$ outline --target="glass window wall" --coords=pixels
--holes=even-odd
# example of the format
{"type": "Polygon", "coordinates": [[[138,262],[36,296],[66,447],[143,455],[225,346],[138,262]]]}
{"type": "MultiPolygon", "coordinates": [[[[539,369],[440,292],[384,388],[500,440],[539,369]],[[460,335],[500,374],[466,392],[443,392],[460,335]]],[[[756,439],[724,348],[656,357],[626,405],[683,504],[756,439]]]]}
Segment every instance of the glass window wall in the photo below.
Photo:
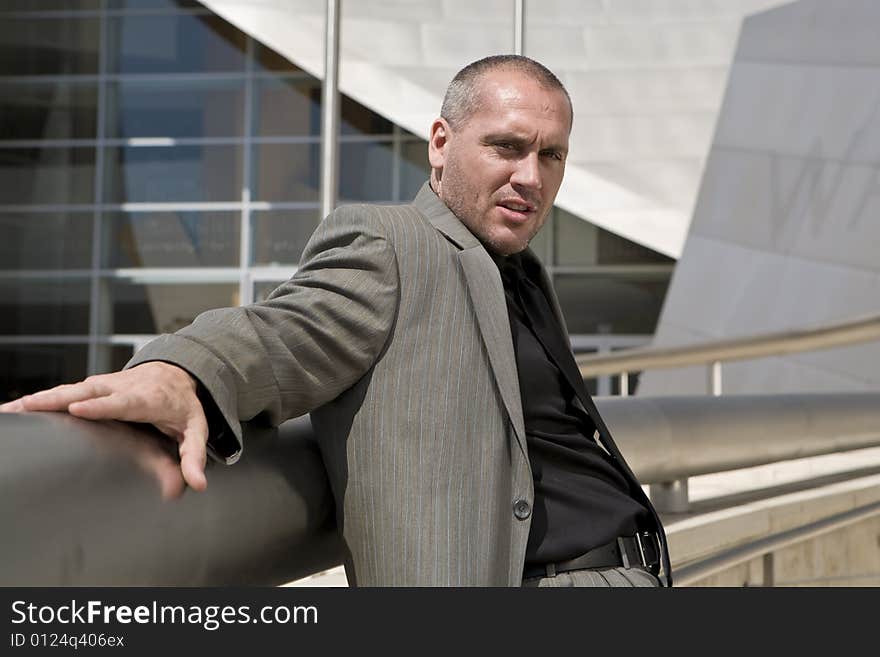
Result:
{"type": "Polygon", "coordinates": [[[148,335],[152,334],[171,333],[191,323],[199,313],[212,309],[239,305],[238,284],[197,282],[189,283],[140,283],[125,279],[111,279],[108,286],[110,312],[107,325],[101,328],[107,333],[148,335]]]}
{"type": "Polygon", "coordinates": [[[37,17],[33,18],[5,17],[0,20],[0,76],[83,75],[97,75],[99,71],[100,26],[98,17],[84,17],[74,18],[37,17]]]}
{"type": "Polygon", "coordinates": [[[68,147],[48,146],[41,148],[37,147],[21,148],[0,148],[0,205],[19,205],[76,204],[91,203],[94,197],[95,147],[68,147]]]}
{"type": "Polygon", "coordinates": [[[610,333],[650,335],[654,332],[669,281],[668,273],[609,272],[602,274],[555,274],[554,283],[570,334],[605,334],[610,333]]]}
{"type": "Polygon", "coordinates": [[[113,203],[221,202],[240,201],[242,182],[242,146],[200,144],[181,146],[146,146],[110,147],[105,150],[105,201],[113,203]]]}
{"type": "Polygon", "coordinates": [[[338,195],[340,203],[347,203],[359,201],[374,202],[388,202],[394,200],[392,179],[389,175],[394,163],[393,145],[389,142],[354,142],[339,144],[339,182],[338,195]]]}
{"type": "Polygon", "coordinates": [[[294,202],[315,202],[319,201],[320,181],[320,143],[314,143],[261,143],[254,146],[253,171],[253,188],[254,198],[259,201],[294,202]]]}
{"type": "Polygon", "coordinates": [[[195,0],[107,0],[108,8],[115,9],[202,9],[203,5],[195,0]]]}
{"type": "Polygon", "coordinates": [[[91,267],[92,254],[93,212],[38,212],[34,213],[0,213],[0,234],[3,238],[0,242],[0,271],[86,269],[91,267]]]}
{"type": "Polygon", "coordinates": [[[47,335],[87,335],[89,330],[89,315],[90,283],[88,279],[55,278],[27,278],[20,280],[0,277],[0,336],[47,335]]]}
{"type": "Polygon", "coordinates": [[[427,143],[423,140],[410,135],[409,140],[402,143],[400,150],[400,156],[397,160],[397,173],[399,181],[399,200],[409,200],[414,198],[423,184],[430,177],[430,169],[427,158],[427,143]]]}
{"type": "Polygon", "coordinates": [[[238,267],[240,255],[240,212],[232,211],[198,212],[188,211],[157,211],[153,212],[113,213],[104,215],[104,235],[103,263],[106,268],[155,268],[238,267]]]}
{"type": "Polygon", "coordinates": [[[79,380],[87,376],[87,363],[88,347],[84,344],[24,344],[8,345],[0,344],[0,403],[14,399],[65,382],[79,380]]]}
{"type": "Polygon", "coordinates": [[[44,12],[96,10],[100,8],[101,0],[4,0],[0,5],[0,16],[4,13],[19,12],[27,12],[31,13],[44,12]]]}
{"type": "MultiPolygon", "coordinates": [[[[7,238],[0,247],[0,366],[0,399],[123,365],[146,336],[177,330],[206,309],[262,300],[293,272],[319,219],[321,82],[192,0],[4,0],[0,4],[0,47],[0,123],[0,231],[7,238]],[[71,12],[63,18],[43,10],[71,12]]],[[[671,261],[557,209],[532,244],[556,282],[572,333],[651,332],[671,273],[671,261]]],[[[341,96],[339,202],[403,202],[412,199],[429,174],[426,143],[349,97],[341,96]]]]}
{"type": "Polygon", "coordinates": [[[49,82],[26,83],[12,82],[0,83],[0,140],[50,140],[95,139],[97,132],[97,111],[98,83],[60,80],[49,82]]]}
{"type": "Polygon", "coordinates": [[[171,138],[241,137],[244,129],[244,79],[180,80],[125,80],[108,84],[107,137],[124,139],[152,137],[171,138]]]}
{"type": "Polygon", "coordinates": [[[255,80],[255,134],[259,136],[320,136],[321,83],[315,79],[300,77],[289,79],[278,77],[271,77],[255,80]]]}
{"type": "Polygon", "coordinates": [[[108,65],[110,73],[129,74],[243,72],[245,67],[245,51],[246,35],[217,15],[185,13],[181,14],[147,15],[135,14],[109,17],[109,30],[108,65]]]}
{"type": "Polygon", "coordinates": [[[306,244],[320,221],[319,208],[312,209],[255,211],[252,215],[251,222],[253,233],[253,264],[261,266],[289,265],[298,263],[306,244]]]}

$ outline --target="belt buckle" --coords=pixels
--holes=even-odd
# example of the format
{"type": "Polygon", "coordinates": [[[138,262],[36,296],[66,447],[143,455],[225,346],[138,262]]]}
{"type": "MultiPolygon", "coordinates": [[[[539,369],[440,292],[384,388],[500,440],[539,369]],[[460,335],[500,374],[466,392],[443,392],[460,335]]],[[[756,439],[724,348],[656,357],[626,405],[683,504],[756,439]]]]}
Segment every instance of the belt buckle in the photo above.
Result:
{"type": "Polygon", "coordinates": [[[635,536],[641,560],[641,565],[646,568],[648,567],[647,561],[643,544],[642,539],[641,532],[636,532],[635,536]]]}
{"type": "Polygon", "coordinates": [[[617,543],[622,562],[624,568],[629,569],[635,567],[642,567],[646,569],[650,568],[647,560],[647,556],[643,539],[647,539],[654,536],[648,532],[637,532],[633,537],[617,537],[617,543]],[[631,561],[628,549],[629,544],[634,540],[637,552],[632,555],[633,559],[631,561]]]}
{"type": "Polygon", "coordinates": [[[644,554],[645,568],[656,576],[659,573],[662,560],[662,552],[660,536],[657,532],[640,532],[637,536],[639,540],[640,549],[644,550],[646,546],[653,546],[653,555],[652,560],[649,564],[647,557],[647,553],[644,554]]]}

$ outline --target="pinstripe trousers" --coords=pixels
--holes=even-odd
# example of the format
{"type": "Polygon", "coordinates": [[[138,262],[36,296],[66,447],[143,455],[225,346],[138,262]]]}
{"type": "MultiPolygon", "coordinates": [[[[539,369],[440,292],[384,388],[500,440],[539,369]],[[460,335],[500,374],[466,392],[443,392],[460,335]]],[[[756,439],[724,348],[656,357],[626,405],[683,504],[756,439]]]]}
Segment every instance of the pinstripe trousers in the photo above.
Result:
{"type": "Polygon", "coordinates": [[[534,577],[523,580],[522,587],[554,588],[573,587],[659,587],[659,581],[654,575],[640,568],[628,568],[619,567],[604,569],[585,569],[560,573],[553,577],[534,577]]]}

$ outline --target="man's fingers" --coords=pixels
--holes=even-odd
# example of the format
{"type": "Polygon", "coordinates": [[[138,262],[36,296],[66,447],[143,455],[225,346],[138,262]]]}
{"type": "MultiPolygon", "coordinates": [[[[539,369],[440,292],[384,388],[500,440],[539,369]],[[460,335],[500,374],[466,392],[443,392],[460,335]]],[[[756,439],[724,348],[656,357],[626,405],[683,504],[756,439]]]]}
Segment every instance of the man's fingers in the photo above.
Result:
{"type": "MultiPolygon", "coordinates": [[[[207,485],[205,474],[208,430],[203,410],[196,394],[196,380],[184,370],[168,363],[152,362],[139,365],[130,370],[91,377],[79,383],[64,385],[34,394],[3,405],[2,410],[7,412],[30,411],[66,411],[74,416],[91,420],[111,419],[154,424],[162,432],[180,441],[180,470],[186,483],[195,490],[204,490],[207,485]]],[[[162,469],[157,470],[165,494],[172,496],[177,493],[176,483],[162,463],[162,469]]]]}
{"type": "Polygon", "coordinates": [[[183,476],[188,485],[195,490],[202,491],[206,489],[207,483],[204,471],[207,459],[207,448],[208,430],[207,423],[204,417],[195,416],[191,418],[184,432],[182,441],[179,448],[183,476]]]}
{"type": "Polygon", "coordinates": [[[22,397],[18,400],[21,404],[22,410],[31,411],[61,411],[68,410],[68,405],[84,400],[99,397],[109,392],[102,387],[91,381],[84,381],[79,383],[63,385],[22,397]]]}
{"type": "Polygon", "coordinates": [[[66,408],[71,415],[91,420],[108,419],[115,419],[133,421],[141,421],[136,405],[131,404],[130,394],[113,393],[107,396],[88,399],[72,403],[66,408]]]}
{"type": "Polygon", "coordinates": [[[17,399],[0,405],[0,412],[7,413],[13,413],[22,412],[25,410],[23,405],[20,399],[17,399]]]}
{"type": "Polygon", "coordinates": [[[162,498],[166,500],[177,498],[184,492],[186,485],[181,473],[181,469],[176,460],[168,454],[159,450],[151,450],[139,456],[138,461],[145,469],[155,477],[159,484],[162,498]]]}

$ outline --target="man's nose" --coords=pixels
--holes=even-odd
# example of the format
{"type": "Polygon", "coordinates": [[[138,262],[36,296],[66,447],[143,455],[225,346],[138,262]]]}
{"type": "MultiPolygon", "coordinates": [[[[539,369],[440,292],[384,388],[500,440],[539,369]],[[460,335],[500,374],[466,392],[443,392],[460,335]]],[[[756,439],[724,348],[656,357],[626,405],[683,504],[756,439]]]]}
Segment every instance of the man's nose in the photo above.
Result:
{"type": "Polygon", "coordinates": [[[516,167],[511,176],[511,184],[518,185],[533,189],[541,189],[542,184],[539,157],[538,153],[534,152],[529,152],[517,160],[516,167]]]}

